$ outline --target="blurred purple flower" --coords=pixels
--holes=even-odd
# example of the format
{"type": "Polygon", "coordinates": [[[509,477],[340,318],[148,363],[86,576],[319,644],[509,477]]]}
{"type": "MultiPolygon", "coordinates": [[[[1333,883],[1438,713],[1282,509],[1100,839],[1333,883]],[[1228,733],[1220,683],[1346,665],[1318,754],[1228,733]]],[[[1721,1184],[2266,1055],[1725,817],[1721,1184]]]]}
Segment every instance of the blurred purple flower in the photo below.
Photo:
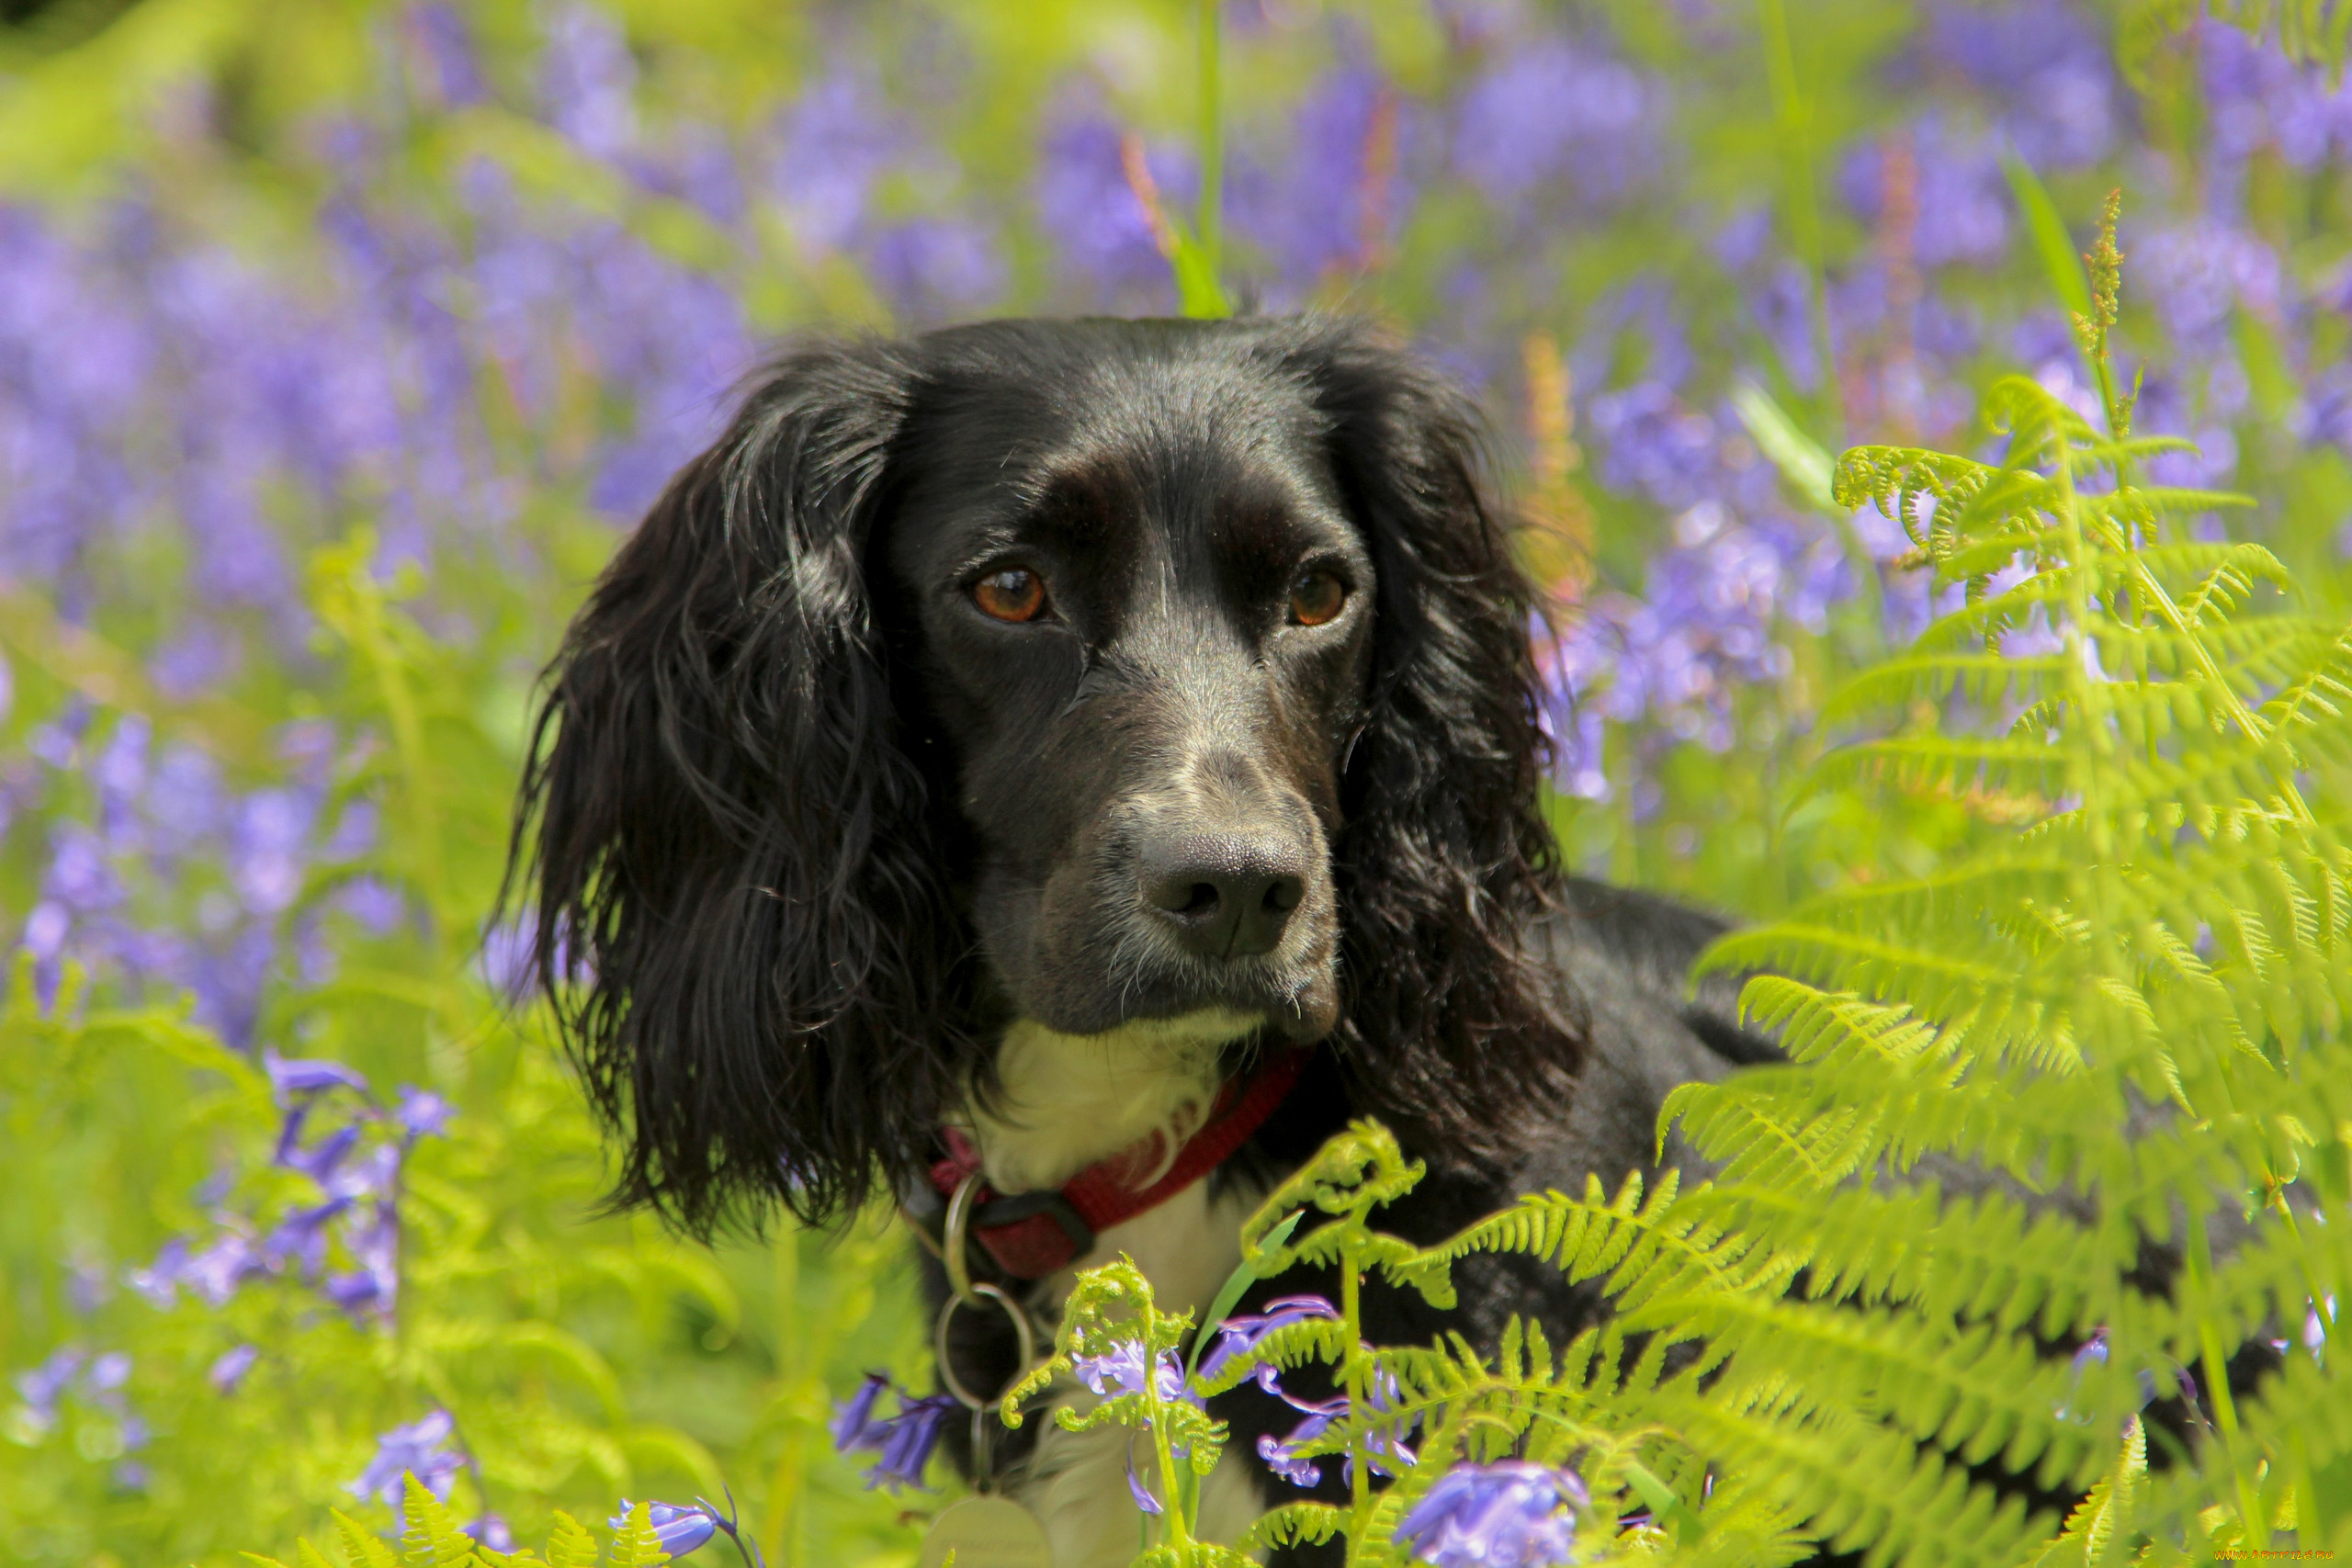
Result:
{"type": "Polygon", "coordinates": [[[909,157],[910,137],[868,78],[853,67],[834,72],[808,86],[783,119],[781,143],[772,180],[797,243],[818,252],[840,250],[849,245],[867,222],[873,188],[887,169],[909,157]]]}
{"type": "Polygon", "coordinates": [[[514,1539],[511,1529],[501,1516],[487,1513],[461,1527],[461,1532],[493,1551],[511,1551],[514,1547],[514,1539]]]}
{"type": "Polygon", "coordinates": [[[1555,176],[1566,175],[1589,196],[1617,196],[1645,175],[1656,156],[1649,122],[1652,90],[1631,67],[1560,39],[1544,39],[1507,52],[1464,94],[1453,132],[1453,166],[1498,202],[1515,202],[1555,176]]]}
{"type": "MultiPolygon", "coordinates": [[[[356,1125],[346,1125],[324,1136],[316,1144],[307,1148],[282,1141],[277,1164],[301,1173],[322,1184],[331,1179],[343,1159],[359,1141],[360,1130],[356,1125]]],[[[289,1117],[289,1129],[294,1122],[289,1117]]]]}
{"type": "Polygon", "coordinates": [[[125,1282],[136,1292],[159,1308],[169,1307],[176,1299],[176,1288],[186,1266],[189,1249],[186,1238],[175,1237],[166,1242],[151,1264],[142,1268],[133,1268],[126,1272],[125,1282]]]}
{"type": "Polygon", "coordinates": [[[114,1351],[101,1354],[90,1362],[86,1374],[87,1386],[95,1393],[108,1393],[119,1390],[127,1382],[132,1369],[132,1359],[126,1352],[114,1351]]]}
{"type": "Polygon", "coordinates": [[[247,1344],[235,1347],[215,1359],[207,1372],[208,1382],[217,1393],[225,1397],[234,1394],[257,1359],[259,1353],[256,1347],[247,1344]]]}
{"type": "Polygon", "coordinates": [[[318,1205],[293,1210],[265,1237],[261,1253],[267,1267],[281,1272],[290,1269],[302,1278],[315,1277],[324,1266],[327,1224],[349,1210],[351,1200],[338,1197],[318,1205]]]}
{"type": "Polygon", "coordinates": [[[313,1095],[339,1087],[353,1089],[364,1094],[370,1090],[367,1077],[342,1063],[322,1059],[288,1059],[280,1057],[274,1049],[265,1049],[263,1060],[276,1096],[283,1104],[296,1095],[313,1095]]]}
{"type": "Polygon", "coordinates": [[[440,1096],[414,1086],[401,1086],[395,1116],[410,1140],[429,1135],[442,1135],[456,1113],[455,1109],[440,1096]]]}
{"type": "Polygon", "coordinates": [[[541,96],[551,123],[585,151],[599,158],[615,159],[630,151],[639,138],[634,96],[637,67],[624,33],[611,17],[590,5],[564,4],[547,10],[547,42],[539,65],[541,96]]]}
{"type": "Polygon", "coordinates": [[[1523,1461],[1508,1461],[1491,1464],[1461,1464],[1446,1473],[1405,1514],[1393,1538],[1414,1556],[1444,1568],[1542,1568],[1573,1560],[1576,1511],[1589,1502],[1585,1486],[1573,1472],[1523,1461]]]}
{"type": "Polygon", "coordinates": [[[432,89],[442,103],[458,107],[480,101],[488,96],[468,25],[457,9],[437,0],[409,6],[402,18],[407,35],[413,39],[434,75],[432,89]]]}
{"type": "Polygon", "coordinates": [[[2146,290],[2180,347],[2193,353],[2216,349],[2234,309],[2241,305],[2259,315],[2275,317],[2281,305],[2283,285],[2279,260],[2274,249],[2255,236],[2209,217],[2165,227],[2140,237],[2127,248],[2127,288],[2146,290]]]}
{"type": "Polygon", "coordinates": [[[1003,284],[1003,269],[991,236],[978,225],[923,217],[895,224],[882,231],[874,243],[870,264],[876,281],[901,313],[922,321],[973,310],[993,298],[1003,284]]]}
{"type": "Polygon", "coordinates": [[[74,1347],[60,1348],[34,1370],[17,1375],[16,1386],[34,1416],[36,1423],[44,1427],[54,1420],[58,1403],[85,1364],[85,1353],[74,1347]]]}
{"type": "Polygon", "coordinates": [[[233,1231],[225,1231],[206,1247],[188,1256],[177,1272],[177,1279],[215,1308],[224,1305],[245,1280],[266,1271],[265,1261],[247,1237],[233,1231]]]}
{"type": "Polygon", "coordinates": [[[369,1316],[389,1322],[397,1305],[399,1283],[398,1262],[400,1226],[397,1206],[391,1201],[379,1200],[368,1207],[360,1224],[345,1231],[345,1243],[358,1268],[329,1277],[323,1288],[330,1300],[356,1318],[369,1316]]]}
{"type": "Polygon", "coordinates": [[[1921,38],[1920,52],[1938,68],[1956,68],[1989,100],[2000,131],[2037,168],[2080,166],[2106,154],[2120,124],[2119,84],[2108,42],[2095,23],[2066,7],[2025,2],[1986,6],[1942,4],[1933,7],[1921,38]]]}
{"type": "MultiPolygon", "coordinates": [[[[1160,254],[1143,208],[1127,181],[1123,166],[1120,130],[1112,121],[1096,114],[1079,114],[1053,121],[1042,141],[1034,178],[1037,216],[1058,263],[1113,299],[1140,295],[1148,285],[1150,299],[1172,299],[1168,264],[1160,254]]],[[[1181,152],[1154,146],[1146,160],[1164,201],[1180,212],[1188,209],[1198,186],[1198,168],[1181,152]]]]}
{"type": "Polygon", "coordinates": [[[456,1473],[464,1464],[462,1454],[446,1450],[455,1432],[454,1422],[447,1411],[436,1409],[413,1423],[380,1434],[375,1454],[360,1476],[350,1482],[345,1489],[360,1498],[372,1498],[393,1508],[396,1516],[401,1508],[404,1474],[413,1474],[435,1497],[447,1500],[456,1473]]]}

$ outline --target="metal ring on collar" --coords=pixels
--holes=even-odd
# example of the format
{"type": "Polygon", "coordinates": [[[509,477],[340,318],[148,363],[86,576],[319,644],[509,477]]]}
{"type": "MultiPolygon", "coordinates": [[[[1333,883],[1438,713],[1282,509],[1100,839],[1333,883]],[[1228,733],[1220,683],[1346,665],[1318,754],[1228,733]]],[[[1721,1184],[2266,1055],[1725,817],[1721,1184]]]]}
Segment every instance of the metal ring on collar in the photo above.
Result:
{"type": "MultiPolygon", "coordinates": [[[[963,1405],[977,1412],[989,1408],[990,1402],[981,1400],[968,1390],[956,1373],[949,1352],[947,1330],[956,1308],[966,1303],[962,1298],[952,1296],[943,1303],[934,1328],[934,1353],[941,1381],[950,1393],[963,1405]]],[[[992,1302],[1011,1318],[1015,1330],[1018,1350],[1018,1368],[1012,1381],[1016,1382],[1032,1369],[1035,1357],[1035,1340],[1027,1315],[1020,1304],[994,1284],[981,1283],[972,1287],[971,1304],[992,1302]]]]}
{"type": "Polygon", "coordinates": [[[976,1287],[969,1274],[967,1232],[976,1192],[984,1180],[981,1173],[972,1172],[958,1183],[948,1203],[944,1223],[941,1253],[955,1299],[967,1305],[978,1306],[982,1301],[978,1292],[989,1287],[976,1287]]]}

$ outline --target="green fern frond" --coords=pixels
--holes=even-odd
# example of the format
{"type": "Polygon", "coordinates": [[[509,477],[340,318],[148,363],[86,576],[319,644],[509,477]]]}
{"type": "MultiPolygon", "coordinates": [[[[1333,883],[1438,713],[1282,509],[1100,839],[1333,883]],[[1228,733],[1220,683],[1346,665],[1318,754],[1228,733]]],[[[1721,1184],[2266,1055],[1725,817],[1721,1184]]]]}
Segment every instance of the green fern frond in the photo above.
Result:
{"type": "Polygon", "coordinates": [[[1248,1357],[1237,1359],[1216,1377],[1197,1379],[1202,1393],[1214,1396],[1250,1380],[1261,1364],[1288,1370],[1311,1362],[1335,1362],[1345,1353],[1350,1342],[1343,1324],[1329,1320],[1317,1319],[1284,1326],[1261,1337],[1248,1357]]]}
{"type": "Polygon", "coordinates": [[[473,1540],[461,1530],[454,1515],[413,1472],[403,1476],[403,1509],[406,1524],[402,1538],[406,1568],[466,1568],[475,1558],[473,1540]]]}
{"type": "Polygon", "coordinates": [[[2065,793],[2066,778],[2064,763],[2046,746],[2030,739],[1919,734],[1861,741],[1826,754],[1809,769],[1801,787],[1811,793],[1880,783],[1913,792],[1989,795],[2045,800],[2065,793]]]}
{"type": "Polygon", "coordinates": [[[382,1540],[339,1510],[331,1513],[337,1529],[338,1538],[351,1568],[401,1568],[399,1557],[382,1540]]]}
{"type": "Polygon", "coordinates": [[[1990,1487],[1971,1486],[1967,1472],[1882,1424],[1804,1400],[1785,1385],[1759,1384],[1713,1397],[1662,1400],[1660,1413],[1731,1474],[1772,1475],[1779,1498],[1801,1529],[1838,1550],[1863,1551],[1867,1562],[1921,1568],[1929,1565],[2007,1565],[2021,1555],[2025,1543],[2045,1532],[2030,1524],[2021,1502],[2000,1503],[1990,1487]]]}
{"type": "Polygon", "coordinates": [[[2113,1463],[2070,1516],[2064,1532],[2037,1557],[2032,1568],[2098,1568],[2121,1558],[2137,1518],[2146,1474],[2145,1434],[2136,1416],[2127,1426],[2124,1442],[2113,1463]]]}
{"type": "Polygon", "coordinates": [[[623,1523],[616,1529],[611,1544],[610,1568],[657,1568],[670,1560],[651,1525],[650,1503],[639,1502],[630,1508],[623,1523]]]}
{"type": "Polygon", "coordinates": [[[595,1568],[598,1551],[594,1536],[570,1514],[557,1509],[545,1553],[548,1568],[595,1568]]]}

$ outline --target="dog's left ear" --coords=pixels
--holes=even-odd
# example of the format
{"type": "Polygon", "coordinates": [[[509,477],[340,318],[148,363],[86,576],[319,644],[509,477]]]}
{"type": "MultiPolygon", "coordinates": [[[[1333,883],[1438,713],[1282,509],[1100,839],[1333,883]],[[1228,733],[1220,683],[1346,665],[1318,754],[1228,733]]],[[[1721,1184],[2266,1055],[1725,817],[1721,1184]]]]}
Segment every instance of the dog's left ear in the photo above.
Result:
{"type": "Polygon", "coordinates": [[[1536,601],[1487,489],[1483,421],[1466,397],[1444,378],[1359,324],[1310,321],[1289,346],[1329,426],[1332,460],[1352,516],[1368,539],[1378,578],[1368,712],[1343,781],[1344,824],[1334,854],[1343,921],[1347,1051],[1365,1057],[1355,1072],[1359,1099],[1421,1145],[1476,1154],[1508,1147],[1508,1130],[1539,1106],[1555,1112],[1580,1058],[1584,1035],[1532,930],[1559,893],[1556,846],[1540,804],[1544,759],[1539,676],[1531,641],[1536,601]]]}
{"type": "Polygon", "coordinates": [[[950,997],[969,942],[950,904],[929,839],[925,782],[903,750],[863,561],[916,376],[905,348],[879,344],[812,345],[771,366],[722,439],[681,472],[616,557],[574,621],[553,668],[522,791],[509,882],[532,908],[535,969],[602,1121],[621,1134],[616,1202],[647,1204],[700,1233],[734,1210],[781,1204],[814,1223],[864,1201],[881,1177],[904,1179],[922,1168],[956,1046],[950,997]]]}

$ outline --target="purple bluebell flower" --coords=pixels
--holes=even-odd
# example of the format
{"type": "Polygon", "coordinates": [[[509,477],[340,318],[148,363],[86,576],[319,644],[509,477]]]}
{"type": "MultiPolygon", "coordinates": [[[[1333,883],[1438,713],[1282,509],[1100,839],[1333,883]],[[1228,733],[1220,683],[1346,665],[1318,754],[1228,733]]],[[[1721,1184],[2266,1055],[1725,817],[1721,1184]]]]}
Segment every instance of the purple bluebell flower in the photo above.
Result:
{"type": "Polygon", "coordinates": [[[351,1208],[350,1199],[336,1197],[320,1204],[293,1210],[263,1239],[262,1252],[265,1262],[271,1269],[283,1270],[290,1268],[305,1279],[316,1275],[323,1266],[327,1224],[351,1208]]]}
{"type": "MultiPolygon", "coordinates": [[[[328,1134],[314,1145],[306,1147],[282,1137],[276,1163],[311,1177],[322,1185],[329,1181],[345,1157],[358,1142],[361,1132],[356,1125],[346,1125],[328,1134]]],[[[288,1132],[296,1130],[296,1119],[288,1116],[288,1132]]]]}
{"type": "Polygon", "coordinates": [[[90,1363],[86,1375],[87,1385],[95,1393],[110,1393],[119,1390],[127,1382],[132,1370],[132,1359],[126,1352],[113,1351],[101,1354],[90,1363]]]}
{"type": "Polygon", "coordinates": [[[886,1372],[873,1371],[866,1374],[854,1393],[838,1407],[829,1426],[829,1430],[836,1450],[846,1453],[865,1445],[863,1440],[874,1425],[873,1408],[879,1397],[890,1385],[890,1379],[886,1372]]]}
{"type": "Polygon", "coordinates": [[[245,1280],[264,1271],[266,1263],[248,1237],[235,1231],[225,1231],[204,1248],[189,1256],[179,1271],[179,1280],[215,1308],[225,1304],[245,1280]]]}
{"type": "Polygon", "coordinates": [[[1181,1365],[1172,1351],[1159,1352],[1147,1373],[1145,1350],[1141,1341],[1123,1341],[1103,1356],[1073,1358],[1072,1367],[1083,1385],[1100,1397],[1145,1393],[1148,1376],[1161,1401],[1201,1404],[1198,1394],[1188,1386],[1181,1365]]]}
{"type": "Polygon", "coordinates": [[[502,1517],[493,1513],[487,1513],[460,1527],[461,1532],[493,1551],[511,1551],[514,1546],[514,1539],[511,1528],[502,1517]]]}
{"type": "Polygon", "coordinates": [[[70,1305],[77,1314],[87,1316],[97,1311],[111,1297],[113,1283],[103,1267],[85,1257],[78,1257],[68,1265],[67,1292],[70,1305]]]}
{"type": "Polygon", "coordinates": [[[1647,174],[1657,159],[1651,128],[1653,90],[1630,66],[1561,40],[1546,40],[1504,53],[1464,94],[1454,130],[1454,168],[1496,200],[1518,208],[1538,186],[1565,175],[1589,195],[1614,197],[1647,174]]]}
{"type": "MultiPolygon", "coordinates": [[[[1299,1399],[1277,1388],[1271,1390],[1306,1417],[1285,1438],[1277,1439],[1271,1434],[1261,1435],[1256,1446],[1261,1458],[1276,1473],[1300,1487],[1316,1485],[1321,1479],[1321,1468],[1300,1450],[1321,1438],[1333,1424],[1347,1417],[1351,1404],[1344,1393],[1317,1403],[1299,1399]]],[[[1420,1420],[1418,1412],[1401,1419],[1375,1423],[1365,1438],[1366,1463],[1374,1473],[1396,1476],[1411,1468],[1419,1460],[1405,1439],[1420,1420]]],[[[1396,1410],[1403,1403],[1401,1390],[1393,1373],[1383,1369],[1376,1371],[1367,1405],[1375,1416],[1396,1410]]],[[[1353,1454],[1343,1461],[1343,1472],[1352,1479],[1353,1454]]]]}
{"type": "Polygon", "coordinates": [[[632,149],[638,137],[634,93],[638,68],[620,28],[606,13],[583,4],[551,8],[548,15],[548,44],[541,62],[542,94],[551,123],[587,152],[601,158],[615,159],[632,149]]]}
{"type": "Polygon", "coordinates": [[[922,1490],[922,1472],[949,1420],[960,1406],[953,1397],[942,1394],[910,1400],[901,1397],[899,1414],[874,1424],[863,1446],[878,1451],[878,1460],[867,1472],[867,1488],[882,1483],[895,1493],[902,1483],[922,1490]]]}
{"type": "Polygon", "coordinates": [[[349,1483],[346,1489],[358,1497],[376,1499],[398,1510],[403,1487],[402,1476],[412,1473],[437,1497],[447,1500],[455,1476],[464,1462],[462,1455],[446,1448],[455,1434],[454,1420],[446,1410],[435,1410],[413,1423],[389,1430],[379,1437],[377,1451],[361,1475],[349,1483]]]}
{"type": "Polygon", "coordinates": [[[216,1393],[225,1397],[235,1393],[245,1377],[258,1359],[258,1348],[249,1343],[232,1348],[215,1359],[207,1374],[208,1381],[216,1393]]]}
{"type": "Polygon", "coordinates": [[[370,1314],[389,1321],[397,1303],[399,1281],[398,1269],[399,1218],[396,1204],[380,1199],[372,1205],[364,1223],[345,1234],[345,1244],[359,1268],[330,1277],[324,1288],[328,1297],[356,1317],[370,1314]]]}
{"type": "Polygon", "coordinates": [[[922,1473],[958,1402],[945,1394],[916,1398],[894,1388],[886,1373],[869,1372],[850,1398],[837,1409],[829,1428],[838,1452],[871,1451],[880,1456],[867,1472],[867,1487],[884,1483],[894,1492],[903,1483],[922,1488],[922,1473]],[[875,1404],[886,1388],[895,1394],[899,1408],[895,1416],[880,1418],[874,1415],[875,1404]]]}
{"type": "Polygon", "coordinates": [[[454,1107],[438,1095],[413,1086],[401,1086],[395,1115],[409,1139],[443,1134],[456,1113],[454,1107]]]}
{"type": "Polygon", "coordinates": [[[1148,1516],[1160,1516],[1164,1507],[1145,1483],[1136,1468],[1131,1446],[1127,1460],[1125,1477],[1132,1499],[1140,1512],[1148,1516]]]}
{"type": "Polygon", "coordinates": [[[1444,1568],[1542,1568],[1572,1561],[1576,1513],[1589,1501],[1581,1480],[1570,1472],[1521,1460],[1488,1464],[1462,1464],[1445,1473],[1400,1521],[1393,1539],[1416,1557],[1444,1568]]]}
{"type": "MultiPolygon", "coordinates": [[[[673,1559],[693,1552],[712,1539],[720,1527],[716,1513],[700,1505],[678,1506],[654,1501],[647,1505],[650,1523],[663,1551],[673,1559]]],[[[633,1506],[627,1498],[621,1500],[620,1512],[608,1522],[614,1529],[626,1529],[633,1506]]]]}
{"type": "Polygon", "coordinates": [[[27,1404],[32,1411],[37,1424],[45,1427],[53,1421],[59,1401],[84,1366],[86,1354],[76,1347],[61,1348],[37,1367],[17,1376],[15,1383],[27,1404]]]}
{"type": "MultiPolygon", "coordinates": [[[[1264,1314],[1233,1315],[1216,1326],[1217,1340],[1200,1367],[1199,1375],[1203,1382],[1213,1381],[1233,1360],[1255,1348],[1260,1342],[1279,1329],[1315,1320],[1337,1321],[1340,1315],[1329,1301],[1315,1295],[1295,1295],[1270,1300],[1264,1314]]],[[[1252,1371],[1251,1376],[1267,1393],[1279,1393],[1277,1367],[1263,1363],[1252,1371]]]]}
{"type": "Polygon", "coordinates": [[[130,1289],[159,1309],[168,1307],[176,1300],[177,1285],[183,1277],[189,1252],[188,1243],[185,1238],[175,1237],[167,1241],[149,1266],[130,1269],[123,1277],[130,1289]]]}
{"type": "Polygon", "coordinates": [[[321,1059],[284,1059],[273,1050],[264,1050],[264,1065],[276,1094],[283,1103],[297,1095],[315,1095],[342,1086],[366,1094],[370,1089],[365,1077],[342,1063],[321,1059]]]}
{"type": "Polygon", "coordinates": [[[1306,1416],[1286,1438],[1278,1439],[1270,1433],[1261,1435],[1256,1445],[1261,1459],[1276,1473],[1297,1487],[1312,1487],[1319,1483],[1322,1473],[1319,1464],[1300,1455],[1299,1450],[1320,1438],[1334,1422],[1344,1417],[1351,1404],[1344,1394],[1320,1403],[1304,1402],[1284,1394],[1284,1400],[1306,1416]]]}
{"type": "MultiPolygon", "coordinates": [[[[1039,222],[1053,241],[1053,254],[1081,281],[1092,284],[1099,297],[1159,301],[1169,297],[1169,265],[1159,250],[1148,219],[1125,173],[1120,129],[1107,117],[1096,111],[1060,116],[1049,128],[1041,144],[1035,175],[1035,197],[1039,222]]],[[[1198,166],[1176,148],[1153,146],[1145,160],[1165,203],[1176,210],[1185,209],[1199,185],[1198,166]]]]}

